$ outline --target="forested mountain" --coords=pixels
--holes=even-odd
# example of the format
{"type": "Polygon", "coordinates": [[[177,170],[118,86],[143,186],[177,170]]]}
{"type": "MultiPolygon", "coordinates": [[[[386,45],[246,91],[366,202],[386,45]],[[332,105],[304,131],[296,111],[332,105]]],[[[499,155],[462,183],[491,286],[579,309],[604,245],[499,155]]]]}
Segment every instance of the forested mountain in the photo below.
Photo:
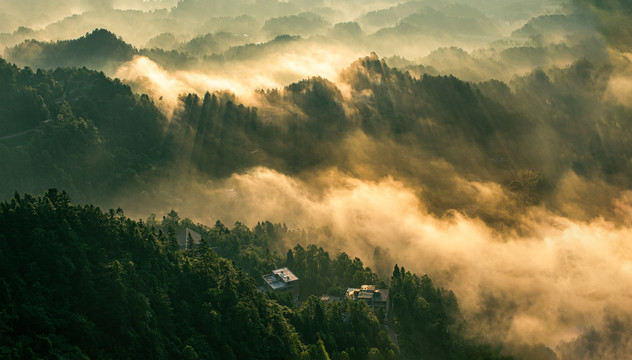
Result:
{"type": "Polygon", "coordinates": [[[0,0],[0,202],[0,231],[0,358],[104,358],[492,359],[510,356],[526,360],[621,359],[632,353],[632,273],[630,269],[632,225],[632,8],[629,0],[63,0],[0,0]],[[367,284],[390,289],[389,315],[353,301],[335,300],[348,288],[367,284]],[[301,279],[301,294],[260,293],[263,274],[287,266],[301,279]],[[186,231],[196,231],[202,238],[199,249],[178,250],[174,239],[186,231]],[[72,205],[64,190],[70,193],[83,206],[72,205]]]}
{"type": "Polygon", "coordinates": [[[122,65],[131,60],[135,56],[145,56],[161,66],[170,69],[193,69],[197,67],[211,66],[231,61],[241,61],[259,58],[265,55],[269,55],[294,45],[294,41],[301,40],[300,36],[296,35],[292,36],[281,33],[268,41],[256,44],[247,42],[245,37],[223,32],[196,37],[171,49],[163,44],[166,40],[157,39],[156,43],[164,46],[137,49],[106,29],[96,29],[77,39],[45,42],[30,39],[6,50],[4,55],[12,62],[33,68],[52,69],[60,67],[86,67],[90,69],[99,70],[112,74],[122,65]]]}
{"type": "MultiPolygon", "coordinates": [[[[312,245],[305,249],[299,245],[288,252],[284,265],[292,266],[305,283],[300,293],[306,300],[296,309],[291,301],[274,301],[255,287],[261,265],[269,268],[281,264],[279,254],[271,252],[285,228],[265,222],[252,230],[238,224],[230,230],[219,222],[212,228],[182,220],[173,212],[161,221],[138,222],[125,217],[122,210],[102,212],[98,207],[73,205],[66,193],[51,189],[42,196],[18,195],[0,204],[0,313],[0,356],[9,359],[29,358],[160,359],[395,359],[400,349],[392,343],[376,316],[365,303],[346,300],[324,303],[317,298],[321,290],[378,282],[377,277],[356,258],[352,262],[344,252],[332,261],[324,250],[312,245]],[[179,250],[175,230],[192,225],[203,233],[203,243],[195,249],[179,250]],[[265,253],[272,262],[256,257],[244,258],[244,254],[265,253]],[[234,266],[240,263],[248,265],[251,276],[234,266]],[[233,261],[218,256],[213,248],[228,255],[233,261]],[[346,276],[337,280],[333,272],[346,276]]],[[[401,338],[401,354],[404,359],[415,358],[420,353],[442,358],[499,359],[498,350],[466,340],[458,327],[463,325],[454,294],[433,286],[428,276],[419,277],[396,267],[392,278],[393,319],[401,338]]]]}
{"type": "Polygon", "coordinates": [[[77,39],[46,43],[33,40],[26,41],[8,51],[8,55],[14,62],[28,64],[35,68],[80,67],[85,66],[92,69],[115,69],[125,61],[129,61],[136,52],[134,48],[107,30],[97,29],[91,33],[77,39]]]}
{"type": "Polygon", "coordinates": [[[129,87],[116,80],[112,80],[99,73],[85,69],[59,69],[48,72],[40,70],[33,72],[30,68],[20,69],[0,59],[0,71],[2,78],[0,121],[0,152],[2,157],[0,181],[4,190],[29,187],[37,191],[45,191],[46,183],[77,191],[80,197],[88,198],[113,191],[141,174],[148,174],[167,163],[171,149],[169,135],[164,132],[167,121],[147,96],[139,96],[132,93],[129,87]]]}
{"type": "Polygon", "coordinates": [[[10,202],[3,202],[1,211],[2,245],[2,346],[0,350],[3,358],[41,358],[58,357],[81,358],[227,358],[298,358],[304,347],[284,314],[288,310],[268,300],[256,290],[254,283],[228,261],[217,257],[211,250],[194,257],[183,256],[170,244],[176,240],[124,217],[121,211],[105,213],[93,206],[80,207],[71,205],[65,193],[50,191],[43,198],[17,197],[10,202]]]}
{"type": "MultiPolygon", "coordinates": [[[[96,199],[97,194],[112,193],[132,188],[143,192],[143,186],[156,177],[166,178],[173,171],[197,171],[218,179],[259,165],[292,174],[334,167],[361,177],[379,178],[388,174],[431,190],[423,194],[431,210],[439,214],[451,209],[468,209],[469,194],[458,198],[443,196],[450,181],[438,183],[428,171],[467,173],[469,178],[502,184],[515,203],[506,206],[528,207],[544,202],[551,207],[557,206],[550,193],[569,170],[588,178],[598,177],[614,186],[622,186],[632,175],[625,165],[632,155],[625,145],[632,134],[623,120],[630,114],[628,108],[594,103],[593,97],[604,91],[601,80],[610,70],[583,60],[564,70],[538,71],[513,81],[514,91],[500,81],[469,83],[450,76],[424,76],[417,78],[387,65],[375,55],[356,61],[340,73],[340,85],[316,76],[285,87],[258,92],[258,107],[243,106],[235,95],[226,92],[182,95],[179,107],[169,120],[159,110],[160,100],[133,94],[130,88],[99,73],[83,69],[29,70],[1,62],[3,81],[0,150],[5,155],[1,189],[7,197],[13,190],[42,191],[51,184],[75,191],[79,199],[96,199]],[[394,156],[401,151],[411,154],[406,160],[394,156]],[[358,158],[358,150],[376,154],[358,158]],[[436,161],[446,162],[454,170],[447,170],[436,161]],[[39,176],[28,175],[35,170],[39,176]]],[[[492,223],[509,225],[512,220],[499,217],[493,210],[479,208],[475,214],[492,223]]]]}

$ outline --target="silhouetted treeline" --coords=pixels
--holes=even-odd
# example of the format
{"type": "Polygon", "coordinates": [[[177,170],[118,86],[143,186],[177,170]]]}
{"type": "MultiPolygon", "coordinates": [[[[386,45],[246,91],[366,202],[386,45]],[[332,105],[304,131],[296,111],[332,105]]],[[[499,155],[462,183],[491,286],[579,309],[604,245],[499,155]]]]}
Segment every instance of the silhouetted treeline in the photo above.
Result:
{"type": "Polygon", "coordinates": [[[87,66],[92,69],[109,70],[116,69],[110,65],[115,65],[131,60],[136,51],[132,46],[126,43],[119,37],[104,29],[95,29],[93,32],[77,39],[52,42],[41,42],[34,40],[27,40],[8,51],[9,58],[18,63],[28,64],[35,68],[46,68],[87,66]]]}
{"type": "MultiPolygon", "coordinates": [[[[133,59],[135,55],[145,56],[166,69],[192,69],[206,65],[215,65],[223,62],[255,59],[285,49],[301,39],[298,35],[292,36],[284,34],[280,34],[266,42],[256,44],[247,42],[245,37],[226,32],[212,33],[195,37],[187,42],[174,44],[175,48],[171,48],[165,44],[161,47],[142,48],[138,49],[125,42],[122,38],[105,29],[96,29],[77,39],[46,42],[30,39],[7,49],[5,54],[9,60],[18,64],[35,68],[52,69],[59,67],[86,67],[90,69],[113,73],[124,63],[133,59]]],[[[155,41],[160,42],[161,37],[155,41]]]]}
{"type": "Polygon", "coordinates": [[[450,291],[435,287],[428,275],[420,276],[406,271],[404,267],[400,268],[395,265],[390,285],[392,311],[389,315],[397,332],[403,358],[414,359],[420,356],[439,359],[511,359],[511,357],[502,354],[502,346],[487,344],[478,344],[461,336],[464,324],[454,293],[450,291]]]}
{"type": "MultiPolygon", "coordinates": [[[[13,190],[42,191],[52,185],[74,190],[80,199],[94,200],[108,198],[124,189],[133,192],[145,191],[150,180],[174,178],[185,181],[181,174],[201,174],[219,179],[259,165],[293,175],[335,167],[353,176],[375,178],[390,176],[426,190],[420,195],[430,211],[439,215],[451,209],[460,209],[495,226],[513,226],[516,219],[508,214],[539,203],[555,208],[564,201],[553,190],[572,174],[588,182],[603,181],[616,188],[625,187],[632,174],[627,164],[632,156],[628,143],[632,137],[632,128],[628,127],[629,108],[602,100],[611,68],[582,60],[565,69],[538,70],[512,81],[512,88],[497,80],[474,84],[449,76],[414,76],[391,67],[374,55],[356,61],[341,73],[339,85],[317,76],[281,88],[257,91],[258,108],[243,106],[235,95],[223,92],[181,95],[181,104],[168,122],[148,96],[133,94],[127,86],[87,69],[59,69],[52,71],[21,69],[2,61],[0,65],[3,78],[0,109],[0,151],[3,155],[1,189],[7,197],[13,190]],[[508,200],[499,208],[471,206],[477,197],[464,190],[457,178],[501,184],[508,200]]],[[[599,215],[605,204],[587,200],[585,216],[599,215]]]]}

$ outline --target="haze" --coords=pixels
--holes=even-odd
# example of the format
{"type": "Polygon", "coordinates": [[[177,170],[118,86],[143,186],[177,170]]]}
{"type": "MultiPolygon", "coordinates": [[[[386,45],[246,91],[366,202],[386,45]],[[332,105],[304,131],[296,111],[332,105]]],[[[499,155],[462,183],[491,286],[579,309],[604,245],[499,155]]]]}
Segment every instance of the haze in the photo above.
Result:
{"type": "MultiPolygon", "coordinates": [[[[395,262],[415,272],[429,274],[439,286],[453,290],[472,326],[472,336],[504,343],[511,352],[526,359],[542,358],[542,347],[549,358],[566,359],[623,358],[632,352],[632,188],[632,45],[632,8],[625,0],[441,1],[336,1],[70,0],[54,2],[32,0],[0,2],[0,42],[6,61],[33,68],[86,67],[120,79],[136,93],[148,95],[167,121],[160,130],[174,144],[174,160],[162,174],[140,173],[134,184],[122,186],[109,195],[79,189],[78,199],[121,208],[138,219],[176,209],[180,215],[207,224],[240,222],[251,226],[264,219],[309,231],[309,242],[362,257],[383,277],[389,276],[395,262]],[[192,110],[210,103],[211,94],[222,107],[228,103],[246,106],[262,135],[222,123],[232,147],[214,158],[217,149],[208,144],[222,137],[193,120],[192,110]],[[109,51],[98,55],[89,44],[107,44],[109,51]]],[[[24,186],[20,191],[40,190],[24,186]]]]}

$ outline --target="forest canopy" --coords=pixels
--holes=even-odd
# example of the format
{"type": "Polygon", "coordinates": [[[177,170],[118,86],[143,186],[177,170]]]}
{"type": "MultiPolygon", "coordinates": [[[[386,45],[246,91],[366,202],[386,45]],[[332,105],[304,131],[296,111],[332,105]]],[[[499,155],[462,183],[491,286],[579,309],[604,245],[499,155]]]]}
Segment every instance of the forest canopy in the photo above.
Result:
{"type": "Polygon", "coordinates": [[[352,261],[344,252],[332,260],[322,248],[297,245],[288,252],[286,260],[273,250],[287,228],[265,222],[251,230],[238,223],[230,230],[218,221],[212,228],[182,220],[173,211],[161,220],[135,221],[125,217],[121,209],[104,212],[92,205],[74,206],[65,192],[50,188],[43,196],[18,195],[0,204],[0,281],[3,289],[0,295],[0,353],[3,358],[133,358],[302,359],[393,359],[400,355],[404,359],[415,358],[419,351],[444,358],[499,359],[499,351],[464,338],[458,307],[453,293],[435,287],[427,276],[419,277],[396,266],[391,282],[392,310],[390,317],[401,340],[400,347],[396,346],[383,328],[384,313],[374,313],[365,302],[346,299],[325,303],[317,297],[326,292],[341,295],[345,288],[367,283],[387,287],[357,258],[352,261]],[[285,297],[257,290],[261,268],[271,269],[282,264],[291,266],[302,281],[300,307],[285,297]],[[183,250],[177,244],[176,231],[190,225],[204,234],[200,246],[183,250]],[[237,265],[243,263],[246,273],[237,265]],[[334,273],[345,274],[338,279],[334,273]]]}

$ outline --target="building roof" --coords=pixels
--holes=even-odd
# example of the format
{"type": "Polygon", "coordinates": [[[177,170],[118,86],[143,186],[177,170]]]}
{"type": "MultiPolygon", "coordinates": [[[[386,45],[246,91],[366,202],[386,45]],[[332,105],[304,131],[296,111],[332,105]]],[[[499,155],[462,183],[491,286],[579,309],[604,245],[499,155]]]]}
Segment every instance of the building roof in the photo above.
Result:
{"type": "Polygon", "coordinates": [[[342,298],[336,296],[324,295],[323,294],[320,298],[320,300],[324,302],[329,302],[338,301],[342,298]]]}
{"type": "Polygon", "coordinates": [[[278,269],[272,271],[272,274],[267,274],[262,276],[265,282],[274,290],[282,289],[290,285],[294,282],[299,280],[297,276],[290,271],[287,267],[282,268],[278,269]]]}
{"type": "Polygon", "coordinates": [[[273,271],[273,275],[274,274],[278,276],[286,283],[298,280],[298,277],[294,274],[286,267],[278,269],[274,270],[273,271]]]}
{"type": "Polygon", "coordinates": [[[181,249],[187,249],[189,241],[188,243],[189,235],[193,241],[193,245],[199,245],[201,241],[202,235],[188,228],[187,228],[182,232],[180,233],[177,239],[179,245],[181,249]]]}
{"type": "Polygon", "coordinates": [[[273,274],[266,274],[268,275],[263,275],[262,277],[267,284],[273,289],[275,290],[283,288],[287,286],[288,285],[284,282],[277,276],[273,274]]]}
{"type": "Polygon", "coordinates": [[[375,285],[362,285],[361,288],[348,288],[346,293],[348,298],[352,300],[358,300],[388,302],[389,290],[387,289],[376,289],[375,285]]]}

